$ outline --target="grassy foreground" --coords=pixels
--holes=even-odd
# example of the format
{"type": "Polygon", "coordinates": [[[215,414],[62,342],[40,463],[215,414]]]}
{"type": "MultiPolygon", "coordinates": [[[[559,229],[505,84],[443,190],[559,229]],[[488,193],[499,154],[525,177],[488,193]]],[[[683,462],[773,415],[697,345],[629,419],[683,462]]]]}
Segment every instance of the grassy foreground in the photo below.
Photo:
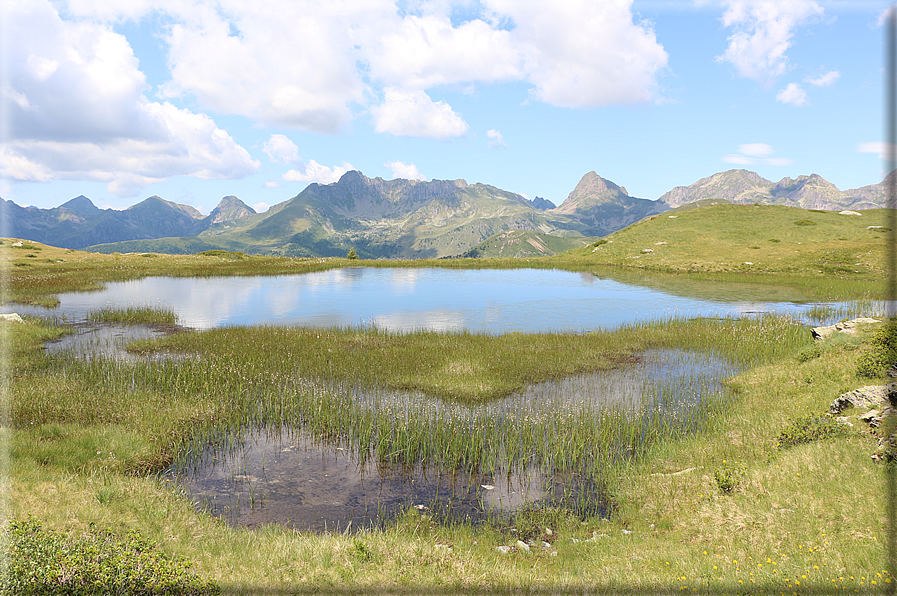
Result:
{"type": "MultiPolygon", "coordinates": [[[[746,361],[754,367],[731,381],[739,395],[698,434],[655,443],[637,460],[608,479],[616,507],[611,519],[581,519],[556,511],[532,512],[515,520],[517,533],[506,526],[442,526],[412,510],[392,527],[345,536],[304,534],[272,526],[247,532],[201,514],[147,471],[159,468],[184,436],[207,422],[225,423],[232,406],[215,384],[189,384],[219,377],[173,376],[157,382],[130,365],[86,366],[42,357],[36,346],[61,330],[31,321],[24,324],[1,323],[11,345],[11,428],[2,438],[12,447],[6,509],[14,519],[32,515],[47,528],[74,537],[90,535],[92,523],[123,537],[135,529],[173,559],[187,557],[202,580],[214,580],[227,593],[487,592],[494,591],[656,593],[819,593],[872,591],[892,581],[884,571],[883,471],[869,457],[876,443],[854,418],[856,432],[786,448],[776,447],[782,430],[807,414],[820,414],[841,393],[876,381],[857,376],[857,359],[868,350],[856,340],[840,338],[813,349],[805,329],[788,330],[780,322],[752,328],[748,322],[663,324],[593,339],[610,353],[620,354],[654,345],[714,348],[746,361]],[[552,547],[527,553],[514,546],[518,537],[543,537],[552,547]],[[502,544],[514,547],[507,555],[495,550],[502,544]]],[[[322,353],[348,342],[377,344],[373,353],[404,354],[400,338],[375,332],[335,332],[313,339],[300,329],[293,343],[259,330],[233,330],[175,336],[164,344],[224,357],[253,337],[260,354],[265,340],[296,346],[312,344],[322,353]]],[[[506,362],[530,348],[525,335],[484,346],[481,337],[465,334],[456,341],[471,344],[470,355],[506,362]]],[[[421,387],[438,393],[434,383],[454,378],[452,391],[465,392],[465,367],[447,367],[441,375],[420,376],[421,387]]],[[[226,375],[264,384],[257,361],[242,359],[226,375]]],[[[595,356],[582,341],[565,356],[577,367],[595,356]]],[[[419,333],[417,350],[431,345],[439,353],[438,336],[419,333]]],[[[403,378],[401,362],[377,379],[403,378]]],[[[519,374],[494,387],[531,382],[519,374]]],[[[362,370],[347,362],[338,374],[362,370]]],[[[328,364],[307,364],[322,375],[328,364]]],[[[366,362],[357,348],[355,362],[366,362]]],[[[381,369],[389,358],[371,364],[381,369]]]]}

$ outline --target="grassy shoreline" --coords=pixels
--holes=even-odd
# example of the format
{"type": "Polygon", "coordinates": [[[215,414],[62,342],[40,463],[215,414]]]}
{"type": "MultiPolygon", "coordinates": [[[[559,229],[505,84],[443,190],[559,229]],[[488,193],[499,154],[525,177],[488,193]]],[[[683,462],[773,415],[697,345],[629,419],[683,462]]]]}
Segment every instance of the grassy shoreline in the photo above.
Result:
{"type": "MultiPolygon", "coordinates": [[[[731,350],[773,349],[732,382],[740,397],[712,419],[703,432],[653,444],[643,456],[609,479],[616,505],[612,519],[576,519],[561,515],[532,521],[554,525],[551,552],[498,554],[496,546],[515,545],[516,535],[501,527],[442,526],[414,511],[401,518],[393,528],[350,535],[312,535],[270,526],[252,531],[233,528],[199,513],[146,470],[158,469],[166,445],[175,445],[188,427],[225,421],[227,413],[214,405],[212,387],[177,387],[183,376],[135,386],[128,372],[129,399],[115,389],[119,373],[89,377],[90,370],[56,365],[34,351],[38,342],[60,332],[35,322],[7,328],[12,335],[14,383],[10,507],[15,518],[33,515],[51,529],[80,536],[91,522],[123,533],[135,529],[159,544],[166,553],[195,561],[200,576],[218,581],[225,593],[381,592],[546,590],[560,592],[571,590],[677,593],[682,589],[716,592],[823,591],[834,585],[864,590],[873,582],[884,585],[883,512],[878,507],[882,469],[871,462],[872,439],[860,433],[785,450],[774,448],[782,427],[805,413],[825,411],[831,398],[870,381],[856,377],[856,360],[865,348],[853,341],[828,343],[817,358],[799,363],[797,355],[810,344],[804,328],[802,341],[782,345],[782,328],[771,328],[768,334],[745,334],[755,347],[732,345],[731,350]],[[733,493],[721,493],[713,475],[734,461],[744,476],[733,493]]],[[[636,337],[668,345],[722,341],[719,329],[698,333],[702,323],[657,324],[653,330],[613,340],[628,343],[636,337]]],[[[222,351],[221,337],[243,346],[246,332],[264,336],[262,330],[237,330],[177,335],[182,349],[204,347],[209,353],[222,351]]],[[[361,336],[342,330],[317,346],[334,345],[361,336]]],[[[368,339],[389,344],[389,334],[369,333],[368,339]]],[[[249,374],[257,363],[233,373],[249,374]]],[[[434,340],[422,333],[421,346],[434,340]]],[[[463,374],[455,389],[464,389],[463,374]]],[[[170,339],[159,344],[170,350],[170,339]]]]}

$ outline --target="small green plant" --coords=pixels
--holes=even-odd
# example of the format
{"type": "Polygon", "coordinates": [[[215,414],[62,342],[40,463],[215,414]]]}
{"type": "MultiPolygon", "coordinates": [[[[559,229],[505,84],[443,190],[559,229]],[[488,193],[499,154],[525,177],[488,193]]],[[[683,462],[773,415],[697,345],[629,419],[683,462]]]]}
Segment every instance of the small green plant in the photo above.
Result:
{"type": "Polygon", "coordinates": [[[350,549],[350,553],[357,559],[362,562],[368,562],[375,559],[375,554],[360,538],[355,538],[350,549]]]}
{"type": "Polygon", "coordinates": [[[198,595],[221,594],[216,582],[204,580],[190,571],[192,563],[182,558],[172,559],[159,550],[155,544],[134,530],[122,539],[109,530],[100,530],[92,525],[88,537],[74,538],[55,532],[43,529],[39,521],[30,518],[26,520],[12,520],[7,530],[5,561],[6,573],[0,576],[0,595],[43,594],[173,594],[198,595]]]}
{"type": "Polygon", "coordinates": [[[817,358],[821,356],[824,352],[823,346],[815,345],[810,347],[799,352],[796,359],[800,363],[804,363],[817,358]]]}
{"type": "Polygon", "coordinates": [[[783,429],[778,438],[777,447],[784,448],[826,439],[848,435],[850,431],[847,427],[828,415],[820,414],[812,414],[793,421],[783,429]]]}
{"type": "Polygon", "coordinates": [[[869,341],[869,345],[866,351],[857,359],[857,372],[858,376],[875,378],[885,376],[890,368],[897,365],[897,322],[892,321],[874,333],[869,341]]]}
{"type": "Polygon", "coordinates": [[[608,243],[609,242],[607,239],[603,238],[597,241],[590,244],[590,247],[596,248],[597,247],[608,243]]]}
{"type": "Polygon", "coordinates": [[[356,260],[359,258],[356,252],[354,247],[351,247],[347,254],[346,258],[352,260],[356,260]]]}
{"type": "Polygon", "coordinates": [[[716,470],[714,474],[717,485],[721,493],[725,494],[729,494],[735,491],[738,487],[744,474],[744,469],[727,460],[723,460],[722,467],[716,470]]]}
{"type": "Polygon", "coordinates": [[[801,226],[813,226],[817,225],[816,223],[810,220],[806,219],[800,219],[800,220],[793,221],[794,225],[801,226]]]}

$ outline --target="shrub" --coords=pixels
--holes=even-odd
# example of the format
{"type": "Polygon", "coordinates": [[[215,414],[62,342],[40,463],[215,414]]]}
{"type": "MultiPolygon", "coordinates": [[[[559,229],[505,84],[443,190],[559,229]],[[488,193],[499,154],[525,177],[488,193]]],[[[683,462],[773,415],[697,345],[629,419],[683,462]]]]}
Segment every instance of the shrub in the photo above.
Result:
{"type": "Polygon", "coordinates": [[[150,541],[133,530],[124,538],[116,537],[110,530],[99,530],[91,524],[89,536],[75,539],[56,532],[43,530],[39,522],[31,518],[25,521],[15,520],[8,525],[7,552],[2,554],[6,560],[6,573],[0,580],[0,595],[53,594],[81,595],[94,594],[130,594],[134,595],[167,594],[201,595],[220,594],[220,589],[214,582],[202,580],[188,569],[193,565],[183,558],[170,559],[150,541]]]}
{"type": "Polygon", "coordinates": [[[714,473],[715,479],[720,492],[727,494],[734,492],[740,484],[742,478],[744,474],[744,470],[736,465],[723,459],[723,466],[714,473]]]}
{"type": "Polygon", "coordinates": [[[783,448],[799,445],[825,439],[848,435],[850,429],[830,416],[821,414],[812,414],[793,421],[780,433],[777,446],[783,448]]]}
{"type": "Polygon", "coordinates": [[[816,358],[820,357],[824,352],[822,346],[814,345],[798,353],[797,358],[798,363],[804,363],[816,358]]]}
{"type": "Polygon", "coordinates": [[[869,349],[859,357],[857,363],[857,375],[865,377],[881,377],[886,375],[888,370],[897,364],[897,322],[891,321],[882,328],[874,332],[869,342],[869,349]]]}
{"type": "Polygon", "coordinates": [[[355,247],[351,247],[348,253],[346,258],[351,260],[355,260],[359,258],[354,248],[355,247]]]}

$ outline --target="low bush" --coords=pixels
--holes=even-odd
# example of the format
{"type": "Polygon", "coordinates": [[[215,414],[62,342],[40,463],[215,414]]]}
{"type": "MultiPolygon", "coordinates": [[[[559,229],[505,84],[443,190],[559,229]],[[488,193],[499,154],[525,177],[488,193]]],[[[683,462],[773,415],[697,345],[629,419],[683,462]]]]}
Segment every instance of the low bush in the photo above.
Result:
{"type": "Polygon", "coordinates": [[[173,594],[196,595],[220,594],[220,588],[212,581],[205,581],[190,571],[192,563],[182,558],[170,559],[151,542],[134,530],[121,539],[108,530],[99,530],[92,525],[88,537],[75,538],[43,529],[37,520],[31,518],[27,520],[14,520],[8,525],[7,550],[3,555],[6,564],[5,575],[0,578],[0,595],[66,594],[71,595],[116,594],[145,595],[173,594]]]}
{"type": "Polygon", "coordinates": [[[849,435],[849,428],[830,416],[822,414],[812,414],[793,421],[779,434],[777,446],[781,448],[785,448],[820,440],[849,435]]]}
{"type": "Polygon", "coordinates": [[[892,321],[872,334],[867,351],[860,355],[857,361],[857,375],[865,377],[882,377],[886,375],[888,370],[897,364],[897,322],[892,321]]]}

